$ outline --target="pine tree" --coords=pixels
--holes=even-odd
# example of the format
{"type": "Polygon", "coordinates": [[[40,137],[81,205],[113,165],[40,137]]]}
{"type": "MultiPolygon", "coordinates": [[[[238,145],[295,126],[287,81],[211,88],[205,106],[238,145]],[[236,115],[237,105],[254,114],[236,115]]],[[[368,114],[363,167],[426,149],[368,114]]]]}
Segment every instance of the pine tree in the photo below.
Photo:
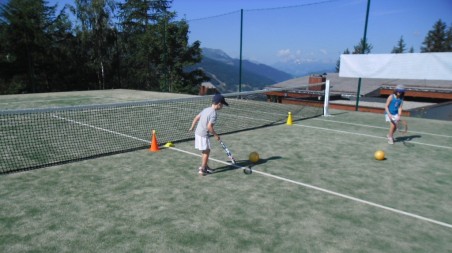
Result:
{"type": "MultiPolygon", "coordinates": [[[[110,72],[114,72],[111,69],[113,58],[113,49],[115,45],[115,40],[116,32],[113,27],[112,20],[112,15],[114,14],[115,4],[114,0],[75,0],[75,6],[71,6],[71,11],[76,17],[78,22],[80,22],[76,32],[81,42],[81,46],[87,57],[84,68],[89,73],[85,73],[90,75],[89,71],[96,74],[97,84],[92,88],[101,89],[105,89],[108,77],[110,72]]],[[[110,84],[111,88],[114,85],[110,84]]]]}
{"type": "Polygon", "coordinates": [[[122,59],[128,67],[124,72],[126,82],[133,88],[148,90],[154,90],[174,92],[195,93],[198,85],[206,79],[204,72],[199,70],[195,70],[190,72],[185,72],[185,68],[201,61],[201,55],[200,42],[196,41],[191,45],[188,44],[188,40],[189,26],[185,20],[175,21],[176,13],[169,11],[170,5],[173,1],[158,0],[154,1],[136,0],[130,0],[120,5],[121,36],[124,47],[122,54],[122,59]]]}
{"type": "Polygon", "coordinates": [[[7,54],[6,58],[0,57],[1,64],[7,73],[1,72],[4,79],[4,83],[10,83],[6,89],[13,92],[33,92],[48,91],[54,89],[54,80],[52,80],[56,65],[52,60],[54,58],[55,50],[58,46],[58,40],[66,36],[67,22],[67,18],[62,14],[56,16],[56,6],[47,6],[46,1],[40,0],[11,0],[5,5],[0,6],[0,26],[1,24],[0,37],[2,46],[0,50],[0,54],[7,54]]]}
{"type": "Polygon", "coordinates": [[[425,45],[421,47],[421,52],[448,52],[452,51],[452,26],[448,30],[446,24],[440,18],[434,25],[432,30],[430,30],[424,40],[423,45],[425,45]]]}
{"type": "Polygon", "coordinates": [[[406,49],[405,50],[406,45],[403,39],[403,36],[401,36],[399,42],[398,40],[397,46],[396,46],[392,49],[391,53],[404,53],[406,49]]]}
{"type": "Polygon", "coordinates": [[[130,88],[149,90],[161,90],[159,77],[164,75],[163,70],[156,68],[164,58],[163,54],[166,26],[158,22],[165,22],[164,15],[171,2],[159,0],[157,1],[135,0],[130,0],[118,5],[120,9],[119,14],[121,30],[120,36],[123,44],[122,58],[127,68],[123,70],[126,81],[130,88]]]}
{"type": "Polygon", "coordinates": [[[359,44],[354,46],[354,50],[352,54],[369,54],[373,48],[373,45],[369,44],[366,40],[366,42],[364,42],[364,39],[361,39],[359,43],[359,44]]]}

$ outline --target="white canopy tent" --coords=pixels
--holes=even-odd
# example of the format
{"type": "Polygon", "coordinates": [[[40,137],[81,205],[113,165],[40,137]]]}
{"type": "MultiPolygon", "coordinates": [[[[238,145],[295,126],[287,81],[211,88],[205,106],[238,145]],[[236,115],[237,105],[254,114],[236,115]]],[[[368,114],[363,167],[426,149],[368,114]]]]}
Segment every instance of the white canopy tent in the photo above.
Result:
{"type": "Polygon", "coordinates": [[[452,80],[452,52],[442,52],[438,53],[415,53],[393,54],[344,54],[340,56],[340,66],[339,77],[345,77],[368,78],[383,78],[406,79],[429,80],[452,80]]]}
{"type": "Polygon", "coordinates": [[[379,78],[404,79],[427,80],[452,80],[452,52],[440,52],[436,53],[414,53],[392,54],[344,54],[340,56],[340,68],[339,77],[359,78],[356,105],[356,110],[358,110],[359,99],[360,95],[361,78],[379,78]]]}

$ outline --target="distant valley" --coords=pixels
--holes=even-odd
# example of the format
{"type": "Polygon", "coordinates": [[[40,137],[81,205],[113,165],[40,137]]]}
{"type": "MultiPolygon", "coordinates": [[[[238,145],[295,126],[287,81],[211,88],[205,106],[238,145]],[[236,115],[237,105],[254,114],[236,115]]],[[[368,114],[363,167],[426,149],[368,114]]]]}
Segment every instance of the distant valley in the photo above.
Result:
{"type": "MultiPolygon", "coordinates": [[[[242,91],[261,89],[267,86],[297,77],[326,72],[334,72],[334,67],[327,64],[319,63],[305,63],[301,64],[279,63],[274,66],[270,66],[246,60],[242,60],[242,91]]],[[[221,50],[217,49],[203,48],[203,58],[202,62],[191,67],[192,68],[201,68],[211,78],[210,82],[216,86],[222,92],[233,92],[238,91],[239,76],[240,60],[231,57],[221,50]]]]}

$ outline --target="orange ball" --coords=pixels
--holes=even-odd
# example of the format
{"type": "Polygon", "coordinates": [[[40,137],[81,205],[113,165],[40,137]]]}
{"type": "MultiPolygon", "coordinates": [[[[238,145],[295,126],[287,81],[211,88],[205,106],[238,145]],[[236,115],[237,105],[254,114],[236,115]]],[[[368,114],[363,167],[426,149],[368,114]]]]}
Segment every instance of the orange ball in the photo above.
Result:
{"type": "Polygon", "coordinates": [[[258,162],[260,158],[258,153],[256,152],[251,152],[249,155],[249,161],[253,162],[251,163],[256,163],[258,162]]]}
{"type": "Polygon", "coordinates": [[[385,155],[384,151],[380,150],[379,150],[375,152],[374,155],[375,159],[378,160],[383,160],[385,159],[385,155]]]}

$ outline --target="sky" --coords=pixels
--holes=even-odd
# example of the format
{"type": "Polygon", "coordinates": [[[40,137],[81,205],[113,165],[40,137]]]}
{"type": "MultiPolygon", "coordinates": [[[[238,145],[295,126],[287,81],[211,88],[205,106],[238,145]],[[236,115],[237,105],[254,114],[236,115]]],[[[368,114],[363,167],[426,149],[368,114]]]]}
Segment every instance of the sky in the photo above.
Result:
{"type": "MultiPolygon", "coordinates": [[[[177,13],[176,19],[186,18],[190,26],[189,42],[200,41],[202,47],[220,49],[235,59],[240,57],[240,48],[242,48],[242,58],[270,65],[280,62],[322,62],[335,64],[345,49],[352,51],[364,35],[366,15],[368,0],[173,0],[171,10],[177,13]],[[243,20],[241,15],[243,9],[243,20]]],[[[413,47],[414,51],[418,53],[428,32],[433,29],[434,23],[441,19],[448,27],[452,27],[452,0],[370,0],[366,39],[373,47],[370,53],[390,53],[402,36],[407,49],[413,47]]],[[[66,3],[73,4],[74,0],[48,0],[50,4],[56,4],[61,7],[66,3]]]]}

